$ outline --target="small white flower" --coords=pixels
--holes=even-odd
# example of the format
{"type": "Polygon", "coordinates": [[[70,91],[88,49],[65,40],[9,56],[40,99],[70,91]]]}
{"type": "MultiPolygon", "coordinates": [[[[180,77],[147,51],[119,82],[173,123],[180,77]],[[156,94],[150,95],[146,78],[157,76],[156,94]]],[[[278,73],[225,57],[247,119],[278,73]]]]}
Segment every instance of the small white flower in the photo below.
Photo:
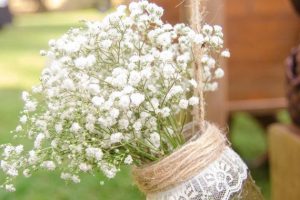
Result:
{"type": "Polygon", "coordinates": [[[144,120],[150,116],[152,116],[148,113],[146,112],[142,112],[140,113],[140,117],[143,121],[144,120]]]}
{"type": "Polygon", "coordinates": [[[197,97],[193,97],[195,96],[191,97],[189,100],[189,104],[192,106],[200,104],[199,103],[199,98],[197,97]]]}
{"type": "Polygon", "coordinates": [[[225,58],[229,58],[230,57],[230,53],[229,50],[224,50],[223,52],[222,50],[221,56],[225,58]]]}
{"type": "Polygon", "coordinates": [[[91,158],[93,158],[99,161],[102,159],[103,155],[103,153],[101,149],[97,148],[90,147],[85,150],[87,156],[91,158]]]}
{"type": "Polygon", "coordinates": [[[128,83],[133,86],[136,86],[141,80],[141,74],[139,72],[135,71],[131,71],[130,74],[128,83]]]}
{"type": "Polygon", "coordinates": [[[87,59],[84,57],[79,57],[74,60],[75,67],[79,68],[80,69],[84,69],[87,65],[87,59]]]}
{"type": "Polygon", "coordinates": [[[54,39],[50,39],[48,42],[48,45],[51,47],[55,46],[56,42],[54,39]]]}
{"type": "Polygon", "coordinates": [[[105,175],[106,177],[110,179],[114,178],[117,172],[117,170],[115,166],[111,166],[107,164],[103,164],[100,166],[102,171],[105,175]]]}
{"type": "Polygon", "coordinates": [[[215,91],[218,87],[218,83],[216,82],[212,82],[214,83],[210,83],[205,86],[205,90],[208,91],[215,91]]]}
{"type": "Polygon", "coordinates": [[[111,144],[120,143],[124,137],[122,133],[118,132],[117,133],[113,133],[110,137],[110,140],[111,144]]]}
{"type": "Polygon", "coordinates": [[[96,59],[95,55],[91,54],[89,55],[88,55],[86,59],[87,65],[88,67],[92,66],[96,63],[96,59]]]}
{"type": "Polygon", "coordinates": [[[179,94],[185,91],[183,89],[181,86],[177,85],[172,87],[167,95],[167,99],[169,99],[175,95],[179,94]]]}
{"type": "Polygon", "coordinates": [[[110,116],[115,119],[118,118],[118,117],[120,113],[120,111],[118,110],[119,109],[113,108],[108,112],[110,112],[110,116]]]}
{"type": "Polygon", "coordinates": [[[150,134],[150,141],[155,148],[159,148],[160,146],[160,135],[156,132],[154,132],[150,134]]]}
{"type": "Polygon", "coordinates": [[[78,123],[74,122],[76,123],[73,123],[70,129],[70,131],[74,133],[78,133],[81,129],[81,127],[78,123]]]}
{"type": "Polygon", "coordinates": [[[90,165],[86,163],[80,163],[79,168],[81,171],[86,172],[91,170],[92,169],[91,165],[90,165]]]}
{"type": "Polygon", "coordinates": [[[129,58],[130,62],[135,63],[139,61],[140,60],[139,56],[135,55],[134,54],[131,58],[130,56],[130,60],[129,58]]]}
{"type": "Polygon", "coordinates": [[[215,73],[215,77],[218,78],[222,78],[224,76],[224,72],[221,68],[217,68],[219,69],[216,69],[215,73]]]}
{"type": "Polygon", "coordinates": [[[30,112],[34,112],[36,110],[37,104],[36,102],[32,101],[27,101],[25,104],[25,110],[29,111],[30,112]]]}
{"type": "Polygon", "coordinates": [[[133,92],[134,90],[135,89],[131,86],[127,85],[127,87],[126,85],[122,91],[123,94],[129,94],[133,92]]]}
{"type": "Polygon", "coordinates": [[[51,141],[51,147],[56,148],[57,148],[57,140],[55,139],[51,141]]]}
{"type": "Polygon", "coordinates": [[[137,93],[133,93],[130,97],[132,104],[137,107],[138,106],[145,100],[145,96],[143,94],[137,93]]]}
{"type": "Polygon", "coordinates": [[[136,121],[133,125],[133,127],[135,130],[136,131],[140,131],[142,128],[142,123],[140,121],[136,121]]]}
{"type": "Polygon", "coordinates": [[[189,101],[185,99],[181,99],[179,103],[179,107],[182,109],[187,109],[188,105],[189,105],[189,101]]]}
{"type": "Polygon", "coordinates": [[[207,24],[206,23],[203,27],[203,31],[207,34],[211,34],[213,31],[213,27],[207,24]]]}
{"type": "Polygon", "coordinates": [[[202,34],[196,34],[193,39],[194,39],[194,41],[195,43],[200,45],[204,43],[204,38],[202,34]]]}
{"type": "Polygon", "coordinates": [[[174,68],[171,64],[167,64],[163,66],[163,73],[165,78],[169,78],[173,76],[175,72],[175,69],[174,68]]]}
{"type": "Polygon", "coordinates": [[[127,129],[129,125],[129,121],[126,119],[123,119],[119,120],[119,127],[122,129],[127,129]]]}
{"type": "Polygon", "coordinates": [[[63,125],[60,123],[56,124],[55,125],[55,129],[56,133],[60,134],[63,130],[63,125]]]}
{"type": "Polygon", "coordinates": [[[201,59],[201,62],[204,64],[206,64],[210,58],[208,55],[204,54],[201,59]]]}
{"type": "Polygon", "coordinates": [[[108,40],[105,40],[101,41],[100,46],[101,47],[105,49],[107,49],[111,47],[112,43],[112,41],[107,39],[108,40]]]}
{"type": "Polygon", "coordinates": [[[15,149],[13,146],[9,145],[7,145],[6,147],[5,145],[4,151],[2,155],[7,158],[11,156],[11,155],[15,149]]]}
{"type": "Polygon", "coordinates": [[[190,79],[192,80],[189,80],[189,83],[195,88],[197,88],[197,84],[198,85],[196,81],[194,79],[190,79]]]}
{"type": "Polygon", "coordinates": [[[150,102],[151,102],[151,106],[153,106],[156,110],[159,106],[159,100],[156,98],[152,98],[150,102]]]}
{"type": "Polygon", "coordinates": [[[77,184],[80,183],[80,179],[79,176],[75,175],[71,176],[70,179],[71,179],[73,183],[77,184]]]}
{"type": "Polygon", "coordinates": [[[8,170],[10,167],[10,166],[7,161],[1,160],[0,162],[0,166],[1,168],[4,172],[8,170]]]}
{"type": "Polygon", "coordinates": [[[210,67],[214,68],[214,67],[216,63],[215,59],[211,58],[209,58],[207,62],[207,65],[210,67]]]}
{"type": "Polygon", "coordinates": [[[162,117],[168,117],[169,116],[171,111],[170,108],[166,107],[164,107],[161,111],[162,117]]]}
{"type": "Polygon", "coordinates": [[[19,124],[16,128],[16,132],[18,132],[22,131],[22,126],[20,125],[19,124]]]}
{"type": "Polygon", "coordinates": [[[5,190],[9,192],[15,192],[16,190],[14,186],[15,185],[10,184],[6,184],[8,185],[5,185],[5,190]]]}
{"type": "Polygon", "coordinates": [[[100,93],[100,88],[98,84],[90,84],[88,87],[89,92],[94,95],[96,95],[100,93]]]}
{"type": "Polygon", "coordinates": [[[24,149],[23,145],[19,145],[15,147],[15,151],[17,155],[18,153],[18,155],[22,153],[24,149]]]}
{"type": "Polygon", "coordinates": [[[219,46],[223,44],[223,40],[218,36],[213,36],[211,39],[212,44],[216,45],[214,46],[219,46]]]}
{"type": "Polygon", "coordinates": [[[172,40],[171,36],[169,32],[164,32],[166,33],[160,34],[157,38],[157,43],[162,45],[165,46],[169,46],[171,44],[172,40]]]}
{"type": "Polygon", "coordinates": [[[18,170],[11,166],[7,171],[7,173],[6,171],[7,175],[12,176],[13,177],[18,176],[18,170]]]}
{"type": "Polygon", "coordinates": [[[222,27],[218,25],[214,25],[214,27],[213,27],[216,32],[222,32],[222,27]]]}
{"type": "Polygon", "coordinates": [[[22,100],[24,101],[28,101],[29,97],[29,93],[27,91],[23,91],[22,94],[22,100]]]}
{"type": "Polygon", "coordinates": [[[124,95],[120,97],[119,104],[122,108],[128,108],[130,104],[130,100],[129,96],[125,95],[124,95]]]}
{"type": "Polygon", "coordinates": [[[44,161],[43,163],[42,161],[41,167],[42,167],[50,171],[51,171],[55,170],[56,166],[54,162],[52,161],[44,161]]]}
{"type": "Polygon", "coordinates": [[[20,121],[23,125],[24,124],[27,122],[27,117],[28,116],[25,115],[21,116],[20,121]]]}
{"type": "Polygon", "coordinates": [[[90,131],[94,131],[95,129],[95,125],[92,123],[87,123],[85,126],[86,129],[90,131]]]}
{"type": "Polygon", "coordinates": [[[132,164],[133,160],[131,155],[129,155],[125,158],[124,163],[128,165],[132,164]]]}
{"type": "Polygon", "coordinates": [[[47,54],[48,53],[44,50],[40,50],[40,55],[42,56],[46,56],[47,54]]]}
{"type": "Polygon", "coordinates": [[[92,98],[92,103],[96,106],[98,106],[96,107],[102,106],[102,105],[105,101],[103,97],[96,96],[92,98]]]}
{"type": "Polygon", "coordinates": [[[168,62],[166,61],[171,61],[172,60],[174,55],[173,55],[172,51],[167,50],[160,53],[160,59],[163,61],[168,62]]]}
{"type": "Polygon", "coordinates": [[[39,133],[36,138],[34,142],[34,147],[38,149],[39,148],[41,147],[41,142],[45,139],[45,135],[43,133],[39,133]]]}
{"type": "Polygon", "coordinates": [[[23,175],[27,178],[31,176],[30,170],[29,169],[25,169],[23,172],[23,175]]]}
{"type": "Polygon", "coordinates": [[[66,180],[70,179],[72,175],[68,173],[64,173],[62,172],[60,177],[62,178],[60,179],[66,180]]]}
{"type": "Polygon", "coordinates": [[[75,87],[73,81],[71,79],[67,79],[63,81],[62,87],[65,89],[70,90],[74,90],[75,87]]]}
{"type": "Polygon", "coordinates": [[[28,160],[29,164],[35,164],[38,160],[38,158],[35,151],[31,150],[30,152],[29,150],[29,156],[28,160]]]}

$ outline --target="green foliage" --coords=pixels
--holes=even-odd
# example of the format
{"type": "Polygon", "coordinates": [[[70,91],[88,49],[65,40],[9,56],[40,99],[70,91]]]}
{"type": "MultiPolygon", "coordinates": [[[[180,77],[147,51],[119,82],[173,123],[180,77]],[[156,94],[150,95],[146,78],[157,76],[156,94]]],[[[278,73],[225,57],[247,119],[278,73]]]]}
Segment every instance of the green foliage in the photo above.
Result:
{"type": "Polygon", "coordinates": [[[231,130],[231,135],[230,133],[232,144],[233,142],[233,146],[243,158],[247,160],[251,160],[263,155],[266,151],[267,147],[266,136],[265,131],[259,125],[249,114],[243,113],[237,113],[235,114],[234,115],[231,130]]]}

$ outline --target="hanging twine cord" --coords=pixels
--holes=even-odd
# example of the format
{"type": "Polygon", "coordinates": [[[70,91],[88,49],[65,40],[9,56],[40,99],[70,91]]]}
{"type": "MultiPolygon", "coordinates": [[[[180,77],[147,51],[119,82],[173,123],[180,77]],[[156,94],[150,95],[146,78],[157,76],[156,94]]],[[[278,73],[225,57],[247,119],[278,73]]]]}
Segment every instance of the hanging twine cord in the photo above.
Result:
{"type": "MultiPolygon", "coordinates": [[[[182,147],[168,156],[156,163],[142,167],[133,167],[133,176],[136,183],[140,190],[147,194],[150,194],[166,190],[186,181],[201,171],[220,156],[226,146],[226,138],[217,127],[211,124],[206,124],[206,130],[200,135],[194,135],[194,139],[192,139],[182,147]]],[[[184,134],[188,135],[192,130],[193,124],[188,124],[185,128],[184,134]]]]}
{"type": "MultiPolygon", "coordinates": [[[[193,120],[200,123],[200,129],[202,130],[204,129],[205,121],[205,102],[203,90],[204,90],[203,79],[202,75],[203,73],[202,69],[201,56],[202,52],[201,47],[200,45],[194,45],[193,47],[193,51],[195,59],[194,66],[193,64],[193,69],[196,81],[198,82],[198,85],[194,92],[195,96],[199,96],[199,105],[194,107],[193,114],[194,112],[193,120]]],[[[202,0],[191,0],[191,6],[190,4],[191,12],[191,21],[190,23],[193,29],[196,33],[199,33],[201,29],[202,17],[200,3],[204,1],[202,0]]]]}

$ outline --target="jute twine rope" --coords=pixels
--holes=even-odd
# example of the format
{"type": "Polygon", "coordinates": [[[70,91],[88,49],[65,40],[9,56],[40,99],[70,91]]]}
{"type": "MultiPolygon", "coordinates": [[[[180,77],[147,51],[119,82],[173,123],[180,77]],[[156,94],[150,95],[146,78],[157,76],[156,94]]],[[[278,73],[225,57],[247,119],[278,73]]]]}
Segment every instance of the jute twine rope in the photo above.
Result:
{"type": "MultiPolygon", "coordinates": [[[[205,103],[204,94],[203,89],[204,91],[203,79],[202,75],[203,75],[201,59],[202,50],[200,45],[194,45],[193,48],[193,52],[195,59],[195,61],[193,67],[194,74],[195,78],[198,83],[197,87],[194,91],[194,95],[199,97],[199,104],[198,106],[194,106],[193,115],[193,120],[197,122],[200,122],[200,129],[203,129],[205,124],[205,103]]],[[[196,33],[199,33],[201,29],[202,17],[201,7],[200,4],[205,0],[190,0],[190,4],[191,14],[190,22],[191,26],[196,33]]]]}
{"type": "MultiPolygon", "coordinates": [[[[163,159],[156,163],[147,166],[141,167],[133,167],[133,175],[137,185],[142,192],[149,194],[164,191],[186,181],[191,178],[202,170],[219,157],[223,151],[226,146],[226,139],[224,135],[220,131],[217,127],[211,124],[206,124],[205,131],[201,135],[199,134],[197,138],[193,138],[183,146],[179,149],[163,159]]],[[[191,125],[186,131],[192,131],[191,125]]]]}

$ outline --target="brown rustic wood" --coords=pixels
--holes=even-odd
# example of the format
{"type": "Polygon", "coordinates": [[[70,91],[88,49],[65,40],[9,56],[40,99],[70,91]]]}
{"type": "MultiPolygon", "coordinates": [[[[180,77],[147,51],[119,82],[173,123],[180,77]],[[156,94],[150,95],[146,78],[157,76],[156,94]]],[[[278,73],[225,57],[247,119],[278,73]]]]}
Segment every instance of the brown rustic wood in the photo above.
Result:
{"type": "Polygon", "coordinates": [[[232,54],[228,64],[229,83],[229,101],[236,100],[262,99],[283,97],[285,95],[284,90],[284,61],[290,50],[293,46],[297,45],[300,28],[299,20],[288,0],[227,0],[225,10],[227,34],[227,43],[232,54]]]}
{"type": "Polygon", "coordinates": [[[299,200],[300,198],[300,159],[300,130],[294,127],[280,124],[273,124],[269,129],[269,149],[271,169],[272,200],[281,200],[285,199],[290,200],[299,200]]]}
{"type": "Polygon", "coordinates": [[[269,112],[275,112],[279,109],[281,109],[286,108],[287,104],[286,99],[284,98],[272,98],[268,99],[246,100],[237,101],[233,101],[229,102],[228,107],[228,111],[230,112],[243,111],[250,112],[254,114],[261,114],[269,112]]]}
{"type": "Polygon", "coordinates": [[[171,24],[175,24],[181,21],[183,13],[183,11],[182,0],[174,0],[170,1],[166,0],[151,0],[151,2],[155,3],[160,6],[164,8],[164,14],[162,18],[165,21],[171,24]]]}

